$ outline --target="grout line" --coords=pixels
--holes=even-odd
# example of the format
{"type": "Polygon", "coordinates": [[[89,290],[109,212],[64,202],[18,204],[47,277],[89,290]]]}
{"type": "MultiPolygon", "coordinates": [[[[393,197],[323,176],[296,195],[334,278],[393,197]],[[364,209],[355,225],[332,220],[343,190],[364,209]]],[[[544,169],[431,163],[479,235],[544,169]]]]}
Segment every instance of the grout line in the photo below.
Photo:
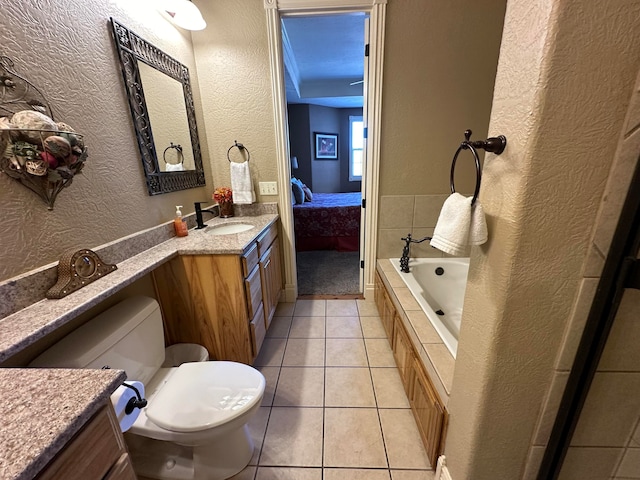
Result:
{"type": "Polygon", "coordinates": [[[325,441],[326,409],[326,394],[327,364],[327,337],[326,304],[325,300],[324,334],[324,346],[323,377],[323,391],[322,414],[322,434],[321,439],[322,443],[321,448],[321,480],[324,480],[325,458],[325,441]]]}

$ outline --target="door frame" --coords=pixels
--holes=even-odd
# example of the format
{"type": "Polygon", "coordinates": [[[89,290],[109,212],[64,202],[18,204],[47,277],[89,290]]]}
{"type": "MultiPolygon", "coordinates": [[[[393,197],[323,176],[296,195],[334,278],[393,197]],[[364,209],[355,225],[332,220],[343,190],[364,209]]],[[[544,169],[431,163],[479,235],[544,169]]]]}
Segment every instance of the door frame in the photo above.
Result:
{"type": "Polygon", "coordinates": [[[364,285],[363,294],[365,298],[373,296],[376,256],[379,173],[383,67],[386,5],[389,0],[263,0],[266,13],[274,111],[274,121],[276,144],[278,195],[279,211],[282,229],[285,290],[285,302],[295,302],[297,295],[297,286],[294,225],[290,183],[291,173],[288,131],[281,25],[281,15],[306,15],[363,12],[369,14],[369,50],[368,93],[365,107],[368,113],[365,168],[366,176],[363,186],[364,218],[364,250],[364,285]]]}

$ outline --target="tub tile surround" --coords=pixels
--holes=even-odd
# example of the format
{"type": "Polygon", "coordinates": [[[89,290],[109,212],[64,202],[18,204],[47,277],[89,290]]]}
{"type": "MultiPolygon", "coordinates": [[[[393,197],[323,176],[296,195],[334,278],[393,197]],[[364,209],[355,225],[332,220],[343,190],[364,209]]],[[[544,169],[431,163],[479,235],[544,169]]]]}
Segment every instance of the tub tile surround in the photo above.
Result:
{"type": "Polygon", "coordinates": [[[455,366],[455,360],[435,330],[389,259],[379,259],[377,269],[389,293],[389,296],[402,320],[406,330],[416,350],[419,354],[423,364],[445,406],[448,402],[453,380],[453,373],[455,366]]]}
{"type": "Polygon", "coordinates": [[[397,368],[384,366],[387,362],[387,351],[375,342],[388,342],[373,300],[298,300],[295,307],[286,303],[279,304],[261,352],[254,363],[267,379],[266,393],[259,413],[249,423],[249,429],[257,449],[250,463],[234,480],[339,480],[433,480],[433,469],[427,459],[397,368]],[[310,367],[303,358],[297,366],[284,363],[290,351],[299,352],[302,340],[314,351],[319,340],[324,343],[324,364],[310,367]],[[342,334],[333,327],[342,322],[346,327],[342,334]],[[356,344],[358,352],[354,355],[348,355],[356,344]]]}
{"type": "MultiPolygon", "coordinates": [[[[404,243],[401,238],[406,237],[407,233],[411,233],[413,238],[419,239],[425,236],[432,236],[443,203],[450,195],[383,195],[380,199],[379,236],[378,241],[378,258],[397,258],[401,256],[404,243]]],[[[429,241],[419,244],[411,244],[411,254],[415,257],[442,257],[446,254],[429,246],[429,241]]]]}
{"type": "Polygon", "coordinates": [[[123,288],[134,282],[177,255],[216,254],[240,254],[259,232],[277,220],[277,204],[255,204],[243,206],[240,212],[255,214],[224,219],[217,218],[208,220],[208,224],[243,222],[254,224],[257,228],[238,234],[213,236],[203,231],[190,230],[188,237],[174,237],[172,221],[121,239],[122,243],[114,242],[94,249],[106,263],[117,263],[118,269],[106,276],[61,299],[50,300],[43,298],[46,291],[55,281],[55,277],[44,290],[26,288],[24,297],[17,299],[15,292],[23,285],[30,285],[30,281],[39,288],[45,285],[43,278],[49,278],[51,270],[56,271],[57,264],[45,267],[0,284],[0,295],[7,292],[6,310],[15,312],[0,319],[0,363],[59,328],[123,288]],[[17,306],[24,305],[24,298],[28,298],[31,304],[16,311],[17,306]],[[12,300],[18,300],[15,305],[12,300]]]}
{"type": "Polygon", "coordinates": [[[110,396],[126,378],[125,372],[120,370],[35,369],[7,369],[0,369],[0,388],[2,428],[0,435],[0,450],[2,454],[0,461],[0,477],[18,480],[34,478],[95,414],[104,405],[109,401],[110,396]]]}

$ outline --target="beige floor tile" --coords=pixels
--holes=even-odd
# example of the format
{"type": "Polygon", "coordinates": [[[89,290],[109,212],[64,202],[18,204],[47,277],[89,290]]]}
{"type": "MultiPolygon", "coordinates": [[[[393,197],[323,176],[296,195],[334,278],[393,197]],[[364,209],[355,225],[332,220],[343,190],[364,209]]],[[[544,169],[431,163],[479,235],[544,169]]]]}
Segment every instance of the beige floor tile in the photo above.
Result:
{"type": "Polygon", "coordinates": [[[259,353],[254,362],[254,366],[281,366],[287,340],[282,338],[265,338],[259,353]]]}
{"type": "Polygon", "coordinates": [[[373,381],[375,395],[378,408],[409,408],[409,401],[405,393],[401,378],[396,367],[383,367],[381,368],[371,368],[371,373],[373,381]]]}
{"type": "Polygon", "coordinates": [[[425,471],[423,470],[390,470],[392,480],[435,480],[435,472],[432,470],[425,471]]]}
{"type": "Polygon", "coordinates": [[[396,365],[391,348],[387,339],[371,339],[369,338],[365,340],[366,349],[369,365],[372,367],[395,367],[396,365]]]}
{"type": "Polygon", "coordinates": [[[367,299],[368,300],[356,300],[359,316],[363,317],[364,316],[378,316],[379,314],[378,309],[372,298],[371,300],[367,299]]]}
{"type": "Polygon", "coordinates": [[[259,466],[322,466],[322,454],[323,408],[273,407],[269,421],[259,462],[259,466]]]}
{"type": "Polygon", "coordinates": [[[294,312],[294,316],[326,316],[326,300],[313,300],[298,300],[295,307],[294,312]]]}
{"type": "Polygon", "coordinates": [[[334,367],[326,368],[325,383],[325,407],[376,407],[375,399],[369,369],[364,367],[354,368],[334,367]]]}
{"type": "Polygon", "coordinates": [[[325,413],[324,444],[324,466],[331,467],[382,468],[387,468],[387,463],[377,410],[366,408],[326,408],[325,413]]]}
{"type": "Polygon", "coordinates": [[[390,480],[389,470],[385,469],[348,469],[342,468],[338,469],[332,468],[324,468],[324,480],[390,480]]]}
{"type": "Polygon", "coordinates": [[[302,317],[293,317],[289,338],[325,338],[325,316],[304,316],[302,317]]]}
{"type": "Polygon", "coordinates": [[[322,480],[322,468],[294,468],[272,467],[259,467],[257,473],[256,480],[322,480]]]}
{"type": "Polygon", "coordinates": [[[412,411],[409,409],[380,409],[379,412],[383,432],[385,445],[390,468],[425,469],[431,468],[430,464],[423,445],[412,411]]]}
{"type": "Polygon", "coordinates": [[[326,316],[326,338],[362,338],[363,336],[361,327],[359,317],[355,316],[331,316],[333,317],[326,316]]]}
{"type": "Polygon", "coordinates": [[[364,338],[387,338],[387,336],[379,316],[362,317],[361,315],[360,320],[361,326],[364,338]]]}
{"type": "Polygon", "coordinates": [[[295,307],[296,303],[294,302],[288,303],[290,302],[279,302],[276,308],[275,316],[293,316],[293,314],[295,307]]]}
{"type": "Polygon", "coordinates": [[[292,317],[280,317],[274,316],[272,321],[266,333],[266,337],[273,338],[287,338],[289,335],[289,330],[291,325],[292,317]]]}
{"type": "MultiPolygon", "coordinates": [[[[230,478],[229,480],[254,480],[255,475],[256,471],[256,467],[254,466],[248,466],[239,473],[230,478]]],[[[140,479],[140,477],[137,478],[140,479]]]]}
{"type": "Polygon", "coordinates": [[[326,316],[358,316],[358,310],[355,298],[348,300],[327,300],[326,307],[326,316]]]}
{"type": "Polygon", "coordinates": [[[363,339],[326,339],[326,366],[368,366],[365,347],[363,339]]]}
{"type": "Polygon", "coordinates": [[[283,366],[313,366],[324,367],[325,339],[292,339],[290,338],[287,343],[283,361],[283,366]]]}
{"type": "Polygon", "coordinates": [[[274,406],[291,406],[322,407],[324,398],[324,368],[310,367],[283,367],[281,371],[275,396],[274,402],[274,406]]]}
{"type": "Polygon", "coordinates": [[[255,414],[250,419],[247,425],[252,439],[254,443],[254,453],[248,465],[257,465],[259,457],[262,447],[269,417],[271,409],[270,407],[260,407],[255,414]]]}
{"type": "Polygon", "coordinates": [[[261,404],[263,406],[271,406],[273,402],[274,397],[280,371],[280,367],[270,366],[258,366],[257,369],[262,373],[265,378],[266,385],[265,386],[265,390],[261,404]]]}

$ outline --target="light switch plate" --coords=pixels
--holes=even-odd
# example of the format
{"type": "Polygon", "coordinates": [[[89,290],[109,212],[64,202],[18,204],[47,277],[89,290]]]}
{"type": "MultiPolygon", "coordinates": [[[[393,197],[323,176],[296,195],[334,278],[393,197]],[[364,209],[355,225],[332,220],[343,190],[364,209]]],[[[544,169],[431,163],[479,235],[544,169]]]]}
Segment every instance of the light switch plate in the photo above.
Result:
{"type": "Polygon", "coordinates": [[[259,182],[259,191],[261,195],[277,195],[277,182],[259,182]]]}

